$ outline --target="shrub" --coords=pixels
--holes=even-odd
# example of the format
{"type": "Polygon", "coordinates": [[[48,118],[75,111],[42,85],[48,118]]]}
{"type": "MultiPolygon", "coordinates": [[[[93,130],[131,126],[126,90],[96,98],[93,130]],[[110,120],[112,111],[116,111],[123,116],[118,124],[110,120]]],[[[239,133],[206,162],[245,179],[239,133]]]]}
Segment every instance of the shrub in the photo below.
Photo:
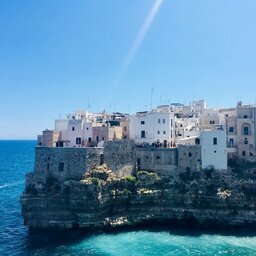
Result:
{"type": "Polygon", "coordinates": [[[136,177],[132,175],[129,175],[125,177],[127,181],[134,183],[136,182],[136,177]]]}

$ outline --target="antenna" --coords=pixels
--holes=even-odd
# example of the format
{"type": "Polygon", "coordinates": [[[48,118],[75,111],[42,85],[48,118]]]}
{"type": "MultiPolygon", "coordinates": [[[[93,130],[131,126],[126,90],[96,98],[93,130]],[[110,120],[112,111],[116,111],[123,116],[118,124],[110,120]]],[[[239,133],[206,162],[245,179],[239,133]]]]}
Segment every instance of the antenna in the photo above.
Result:
{"type": "Polygon", "coordinates": [[[150,105],[151,110],[152,109],[153,95],[154,91],[154,87],[152,87],[151,90],[151,94],[150,105]]]}
{"type": "Polygon", "coordinates": [[[91,107],[89,99],[89,95],[88,97],[88,107],[87,105],[88,111],[91,107]]]}

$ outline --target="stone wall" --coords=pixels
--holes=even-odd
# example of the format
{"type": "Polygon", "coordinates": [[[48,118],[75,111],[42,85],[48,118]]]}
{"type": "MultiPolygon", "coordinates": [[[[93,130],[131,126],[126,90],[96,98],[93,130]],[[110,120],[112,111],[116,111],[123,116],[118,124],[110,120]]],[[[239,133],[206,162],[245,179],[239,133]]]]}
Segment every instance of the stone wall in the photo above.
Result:
{"type": "Polygon", "coordinates": [[[102,159],[103,152],[103,148],[61,148],[41,147],[37,147],[35,154],[35,166],[34,170],[36,176],[40,177],[41,176],[52,176],[56,178],[61,181],[69,179],[80,179],[86,171],[92,167],[100,164],[102,159]]]}
{"type": "Polygon", "coordinates": [[[179,145],[178,148],[178,166],[185,170],[198,171],[201,169],[201,146],[199,145],[190,145],[192,146],[184,145],[179,145]]]}
{"type": "Polygon", "coordinates": [[[178,152],[176,148],[155,148],[152,147],[148,148],[136,148],[137,168],[143,170],[153,171],[156,172],[161,175],[169,175],[175,171],[177,169],[178,165],[178,152]]]}
{"type": "Polygon", "coordinates": [[[136,161],[135,152],[134,147],[135,149],[135,142],[132,140],[119,140],[115,141],[107,141],[104,146],[104,163],[106,163],[109,168],[116,174],[120,176],[125,175],[132,174],[135,170],[135,165],[136,161]]]}

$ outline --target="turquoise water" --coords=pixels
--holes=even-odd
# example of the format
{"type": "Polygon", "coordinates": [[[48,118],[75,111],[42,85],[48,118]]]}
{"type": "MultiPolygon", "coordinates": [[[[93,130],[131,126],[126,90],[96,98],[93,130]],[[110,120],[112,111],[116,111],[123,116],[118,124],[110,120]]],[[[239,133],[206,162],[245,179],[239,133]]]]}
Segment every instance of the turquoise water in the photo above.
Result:
{"type": "Polygon", "coordinates": [[[33,170],[34,153],[35,141],[0,141],[0,256],[9,255],[54,255],[58,256],[63,255],[84,255],[107,256],[119,256],[132,255],[136,256],[153,255],[241,255],[256,255],[256,236],[245,234],[241,236],[212,234],[203,234],[206,232],[196,232],[190,229],[184,230],[174,228],[167,231],[130,231],[113,234],[103,234],[88,235],[78,232],[60,233],[45,235],[33,234],[29,234],[27,228],[23,226],[20,211],[19,197],[24,188],[25,173],[33,170]]]}

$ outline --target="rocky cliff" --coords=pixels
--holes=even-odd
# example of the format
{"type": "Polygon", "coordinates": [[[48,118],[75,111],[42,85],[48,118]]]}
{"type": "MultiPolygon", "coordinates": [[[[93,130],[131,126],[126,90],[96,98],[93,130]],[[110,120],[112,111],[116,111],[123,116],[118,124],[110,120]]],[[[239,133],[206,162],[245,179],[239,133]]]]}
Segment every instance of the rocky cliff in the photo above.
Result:
{"type": "Polygon", "coordinates": [[[240,167],[231,169],[224,173],[212,169],[199,171],[180,170],[167,177],[161,177],[154,172],[140,171],[135,174],[120,178],[115,175],[104,165],[95,168],[86,174],[82,180],[67,180],[60,184],[52,177],[48,177],[45,185],[38,188],[27,186],[25,191],[21,198],[23,216],[25,224],[32,228],[55,228],[66,229],[79,227],[80,228],[96,229],[135,225],[143,223],[153,223],[158,221],[191,223],[206,227],[211,225],[223,227],[247,227],[255,229],[256,225],[255,203],[256,193],[256,168],[252,166],[248,168],[240,167]]]}

